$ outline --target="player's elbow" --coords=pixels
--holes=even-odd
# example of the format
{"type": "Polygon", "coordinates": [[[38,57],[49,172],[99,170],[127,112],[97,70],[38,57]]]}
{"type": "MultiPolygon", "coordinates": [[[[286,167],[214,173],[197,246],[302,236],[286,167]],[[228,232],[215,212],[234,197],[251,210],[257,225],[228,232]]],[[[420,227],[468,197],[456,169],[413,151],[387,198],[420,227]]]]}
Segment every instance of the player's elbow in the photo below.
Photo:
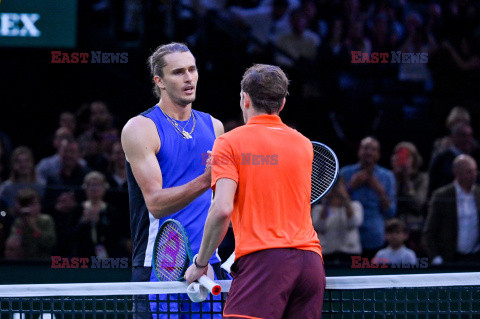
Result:
{"type": "Polygon", "coordinates": [[[230,219],[231,215],[233,211],[233,203],[221,202],[223,203],[215,203],[214,212],[215,212],[215,216],[220,219],[230,219]]]}
{"type": "Polygon", "coordinates": [[[146,196],[145,199],[145,203],[148,210],[156,219],[159,219],[164,217],[168,215],[169,213],[163,205],[162,206],[160,202],[154,198],[146,196]]]}

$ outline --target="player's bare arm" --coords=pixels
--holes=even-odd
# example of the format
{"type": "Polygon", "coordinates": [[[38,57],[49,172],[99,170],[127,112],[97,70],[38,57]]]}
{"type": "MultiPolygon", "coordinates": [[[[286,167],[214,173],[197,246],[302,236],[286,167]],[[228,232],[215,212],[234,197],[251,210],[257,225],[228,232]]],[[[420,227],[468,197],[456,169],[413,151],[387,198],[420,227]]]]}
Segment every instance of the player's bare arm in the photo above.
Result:
{"type": "MultiPolygon", "coordinates": [[[[221,178],[216,182],[215,195],[206,220],[202,242],[196,261],[198,265],[206,265],[208,261],[222,241],[228,229],[233,209],[233,204],[235,195],[237,188],[237,184],[234,180],[227,178],[221,178]]],[[[203,274],[205,270],[201,268],[197,268],[195,265],[191,265],[187,270],[184,278],[190,283],[198,279],[203,274]]]]}
{"type": "Polygon", "coordinates": [[[149,119],[142,116],[138,116],[128,121],[122,131],[121,141],[127,160],[130,164],[134,176],[143,194],[147,208],[153,214],[155,218],[161,218],[178,211],[185,207],[209,188],[211,179],[210,168],[207,168],[206,172],[184,185],[170,188],[162,188],[163,183],[161,169],[156,158],[156,155],[160,149],[160,140],[157,133],[155,124],[149,119]]]}
{"type": "Polygon", "coordinates": [[[214,128],[215,134],[217,139],[220,135],[224,134],[224,128],[223,123],[219,120],[213,117],[211,117],[214,128]]]}

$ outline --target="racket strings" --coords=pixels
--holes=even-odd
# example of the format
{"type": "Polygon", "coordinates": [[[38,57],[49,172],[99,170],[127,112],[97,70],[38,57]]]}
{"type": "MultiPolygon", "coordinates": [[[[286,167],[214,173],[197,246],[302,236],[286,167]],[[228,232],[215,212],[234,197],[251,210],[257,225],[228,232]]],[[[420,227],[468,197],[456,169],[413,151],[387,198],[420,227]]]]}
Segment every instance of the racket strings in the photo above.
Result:
{"type": "Polygon", "coordinates": [[[314,144],[314,158],[312,168],[312,183],[311,200],[312,202],[321,196],[331,187],[332,183],[335,179],[337,174],[337,162],[335,156],[328,150],[319,145],[314,144]]]}
{"type": "Polygon", "coordinates": [[[187,257],[187,248],[185,240],[180,230],[176,224],[172,223],[168,223],[160,230],[158,244],[155,251],[155,268],[160,280],[165,281],[174,281],[181,278],[187,257]]]}

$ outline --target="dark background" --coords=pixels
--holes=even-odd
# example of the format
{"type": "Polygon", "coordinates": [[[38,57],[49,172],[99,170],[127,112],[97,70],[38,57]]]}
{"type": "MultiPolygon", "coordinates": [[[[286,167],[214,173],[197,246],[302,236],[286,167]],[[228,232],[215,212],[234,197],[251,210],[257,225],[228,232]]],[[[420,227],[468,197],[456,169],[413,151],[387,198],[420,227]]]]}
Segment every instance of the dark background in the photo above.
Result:
{"type": "MultiPolygon", "coordinates": [[[[244,70],[254,63],[272,63],[271,54],[252,56],[245,50],[251,39],[247,33],[218,18],[217,14],[205,15],[185,22],[162,1],[144,1],[141,32],[133,35],[121,33],[123,7],[115,2],[106,10],[95,10],[91,7],[98,1],[79,1],[77,47],[72,49],[50,48],[39,49],[17,48],[0,48],[0,130],[10,136],[14,146],[24,144],[32,147],[37,160],[52,153],[49,140],[57,126],[59,113],[66,110],[76,112],[83,104],[98,100],[104,100],[115,117],[115,126],[120,129],[129,118],[152,106],[157,102],[151,91],[150,77],[146,63],[147,58],[158,45],[171,41],[184,42],[193,31],[200,31],[199,41],[189,46],[197,59],[200,76],[194,108],[210,113],[224,122],[241,119],[239,105],[239,83],[244,70]],[[128,52],[128,64],[51,64],[51,50],[60,50],[71,53],[96,51],[120,53],[128,52]]],[[[464,105],[472,114],[474,128],[478,126],[480,108],[478,72],[463,73],[455,69],[445,52],[439,51],[429,55],[429,66],[434,77],[434,88],[430,91],[416,92],[401,88],[396,81],[397,65],[347,65],[343,70],[354,79],[351,86],[339,91],[330,91],[330,70],[318,60],[314,67],[305,69],[300,66],[286,71],[292,81],[287,105],[282,115],[283,120],[296,128],[311,139],[328,143],[338,153],[342,166],[356,161],[356,143],[363,137],[370,134],[378,137],[382,145],[382,164],[388,166],[393,145],[402,140],[413,140],[428,162],[433,138],[446,134],[444,119],[453,105],[464,105]],[[312,79],[316,85],[313,89],[321,97],[314,99],[302,98],[302,85],[312,79]],[[333,128],[331,118],[334,113],[347,138],[340,138],[333,128]],[[392,99],[378,99],[382,94],[392,99]]],[[[426,7],[431,1],[411,1],[412,5],[421,9],[426,7]]],[[[462,31],[474,33],[475,29],[465,29],[469,25],[464,20],[465,28],[455,25],[462,31]]],[[[377,1],[361,1],[365,8],[377,1]]],[[[451,2],[443,2],[445,12],[451,2]]]]}

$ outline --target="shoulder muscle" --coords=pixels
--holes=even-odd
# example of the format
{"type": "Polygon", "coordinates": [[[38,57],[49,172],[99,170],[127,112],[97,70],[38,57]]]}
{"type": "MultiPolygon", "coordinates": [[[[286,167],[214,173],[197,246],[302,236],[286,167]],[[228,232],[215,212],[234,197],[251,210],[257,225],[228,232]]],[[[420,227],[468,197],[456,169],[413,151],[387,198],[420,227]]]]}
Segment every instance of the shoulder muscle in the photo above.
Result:
{"type": "Polygon", "coordinates": [[[217,119],[212,116],[211,117],[212,121],[216,137],[218,138],[220,135],[224,134],[224,127],[221,121],[217,119]]]}

